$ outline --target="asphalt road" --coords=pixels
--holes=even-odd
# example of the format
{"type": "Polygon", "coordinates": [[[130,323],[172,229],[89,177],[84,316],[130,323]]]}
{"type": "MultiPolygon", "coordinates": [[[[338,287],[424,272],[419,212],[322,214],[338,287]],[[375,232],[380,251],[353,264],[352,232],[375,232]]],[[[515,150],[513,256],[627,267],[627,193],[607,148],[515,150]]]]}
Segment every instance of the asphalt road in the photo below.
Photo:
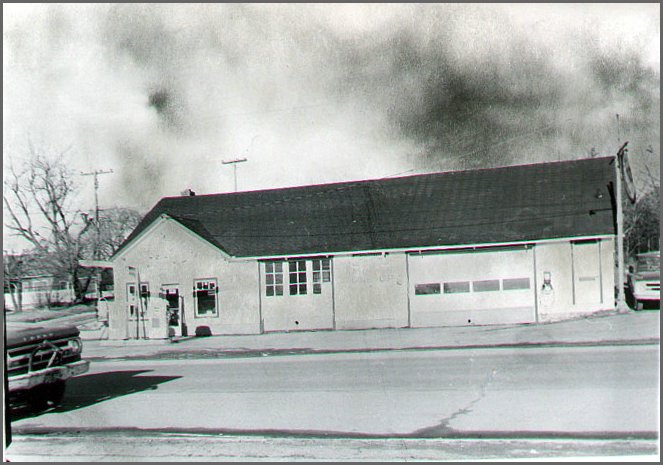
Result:
{"type": "Polygon", "coordinates": [[[137,429],[153,434],[191,434],[288,438],[325,438],[336,440],[362,440],[392,438],[411,440],[422,438],[516,440],[654,440],[658,431],[659,345],[636,346],[449,350],[352,354],[300,355],[240,359],[107,361],[95,363],[89,373],[70,381],[66,397],[60,408],[35,416],[26,416],[14,420],[11,426],[19,444],[33,433],[95,434],[97,439],[137,429]]]}

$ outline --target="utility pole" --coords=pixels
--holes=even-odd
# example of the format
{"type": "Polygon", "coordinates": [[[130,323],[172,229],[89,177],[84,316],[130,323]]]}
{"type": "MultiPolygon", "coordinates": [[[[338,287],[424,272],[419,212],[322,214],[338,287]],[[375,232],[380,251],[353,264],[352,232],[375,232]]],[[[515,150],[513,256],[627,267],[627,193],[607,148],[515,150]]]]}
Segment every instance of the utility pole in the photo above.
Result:
{"type": "Polygon", "coordinates": [[[231,164],[233,165],[234,171],[234,189],[236,193],[238,189],[237,184],[237,164],[242,162],[246,162],[248,160],[245,158],[241,158],[239,159],[230,160],[226,161],[222,161],[222,164],[226,165],[231,164]]]}
{"type": "MultiPolygon", "coordinates": [[[[98,199],[98,190],[99,186],[98,175],[114,173],[112,169],[108,170],[95,170],[91,172],[81,172],[80,175],[85,176],[89,175],[94,176],[95,207],[95,215],[94,220],[96,228],[95,246],[93,252],[93,257],[95,260],[99,258],[98,253],[100,238],[99,204],[98,199]]],[[[100,290],[101,272],[97,267],[96,277],[96,281],[98,299],[101,299],[101,288],[100,290]]]]}
{"type": "MultiPolygon", "coordinates": [[[[616,186],[615,185],[616,194],[615,196],[616,200],[617,244],[618,277],[617,282],[618,289],[616,310],[621,311],[626,311],[628,307],[625,300],[624,285],[624,242],[623,219],[622,192],[622,166],[624,153],[628,142],[625,142],[620,148],[615,158],[616,186]]],[[[619,119],[619,114],[616,114],[617,129],[618,135],[618,144],[621,144],[621,139],[619,119]]]]}
{"type": "Polygon", "coordinates": [[[616,184],[616,189],[617,237],[618,284],[617,311],[626,311],[628,307],[625,300],[624,285],[624,237],[622,195],[622,168],[624,153],[628,142],[625,142],[620,148],[615,158],[616,184]]]}
{"type": "Polygon", "coordinates": [[[85,176],[90,175],[94,176],[95,201],[95,220],[98,227],[99,210],[98,193],[98,189],[99,185],[98,176],[102,174],[108,174],[113,173],[112,169],[108,170],[97,170],[90,172],[85,173],[81,171],[80,175],[85,176]]]}

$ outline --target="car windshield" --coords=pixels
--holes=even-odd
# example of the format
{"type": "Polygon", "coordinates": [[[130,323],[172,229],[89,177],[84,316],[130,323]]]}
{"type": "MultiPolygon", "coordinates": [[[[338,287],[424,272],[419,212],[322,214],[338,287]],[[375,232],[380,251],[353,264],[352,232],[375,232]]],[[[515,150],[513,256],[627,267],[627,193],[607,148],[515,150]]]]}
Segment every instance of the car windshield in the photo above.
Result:
{"type": "Polygon", "coordinates": [[[659,257],[655,256],[647,256],[645,257],[638,257],[637,266],[637,270],[640,272],[659,271],[660,265],[659,257]]]}

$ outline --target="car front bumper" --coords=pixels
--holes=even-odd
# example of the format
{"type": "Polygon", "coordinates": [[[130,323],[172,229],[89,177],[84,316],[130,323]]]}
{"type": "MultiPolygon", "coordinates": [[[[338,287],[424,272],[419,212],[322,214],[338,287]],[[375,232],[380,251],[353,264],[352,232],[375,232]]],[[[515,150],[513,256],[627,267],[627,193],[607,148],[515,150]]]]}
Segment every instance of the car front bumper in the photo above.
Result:
{"type": "Polygon", "coordinates": [[[83,360],[66,365],[53,367],[28,373],[13,377],[9,377],[8,386],[10,392],[29,389],[39,385],[48,384],[53,383],[60,380],[64,380],[84,373],[89,370],[89,361],[83,360]]]}

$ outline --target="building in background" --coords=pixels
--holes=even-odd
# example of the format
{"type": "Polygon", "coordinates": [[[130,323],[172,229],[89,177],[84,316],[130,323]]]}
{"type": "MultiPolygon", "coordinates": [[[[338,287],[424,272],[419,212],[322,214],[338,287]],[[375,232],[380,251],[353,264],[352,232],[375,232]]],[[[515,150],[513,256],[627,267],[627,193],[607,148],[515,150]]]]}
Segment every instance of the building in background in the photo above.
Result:
{"type": "Polygon", "coordinates": [[[199,334],[255,334],[273,331],[356,329],[530,323],[557,320],[615,308],[615,272],[614,159],[610,157],[485,169],[226,194],[171,197],[162,199],[144,218],[112,258],[116,295],[109,314],[109,338],[155,338],[199,334]]]}
{"type": "MultiPolygon", "coordinates": [[[[44,309],[70,305],[76,301],[76,295],[72,283],[71,276],[65,273],[44,273],[43,259],[34,254],[24,253],[25,254],[4,255],[5,262],[20,263],[19,267],[6,266],[4,280],[4,310],[14,311],[19,308],[23,310],[44,309]]],[[[85,300],[95,300],[98,296],[98,288],[97,275],[91,268],[83,268],[79,273],[78,279],[81,287],[86,289],[85,294],[85,300]]],[[[113,300],[113,282],[112,269],[108,268],[99,273],[101,294],[104,299],[113,300]]]]}

